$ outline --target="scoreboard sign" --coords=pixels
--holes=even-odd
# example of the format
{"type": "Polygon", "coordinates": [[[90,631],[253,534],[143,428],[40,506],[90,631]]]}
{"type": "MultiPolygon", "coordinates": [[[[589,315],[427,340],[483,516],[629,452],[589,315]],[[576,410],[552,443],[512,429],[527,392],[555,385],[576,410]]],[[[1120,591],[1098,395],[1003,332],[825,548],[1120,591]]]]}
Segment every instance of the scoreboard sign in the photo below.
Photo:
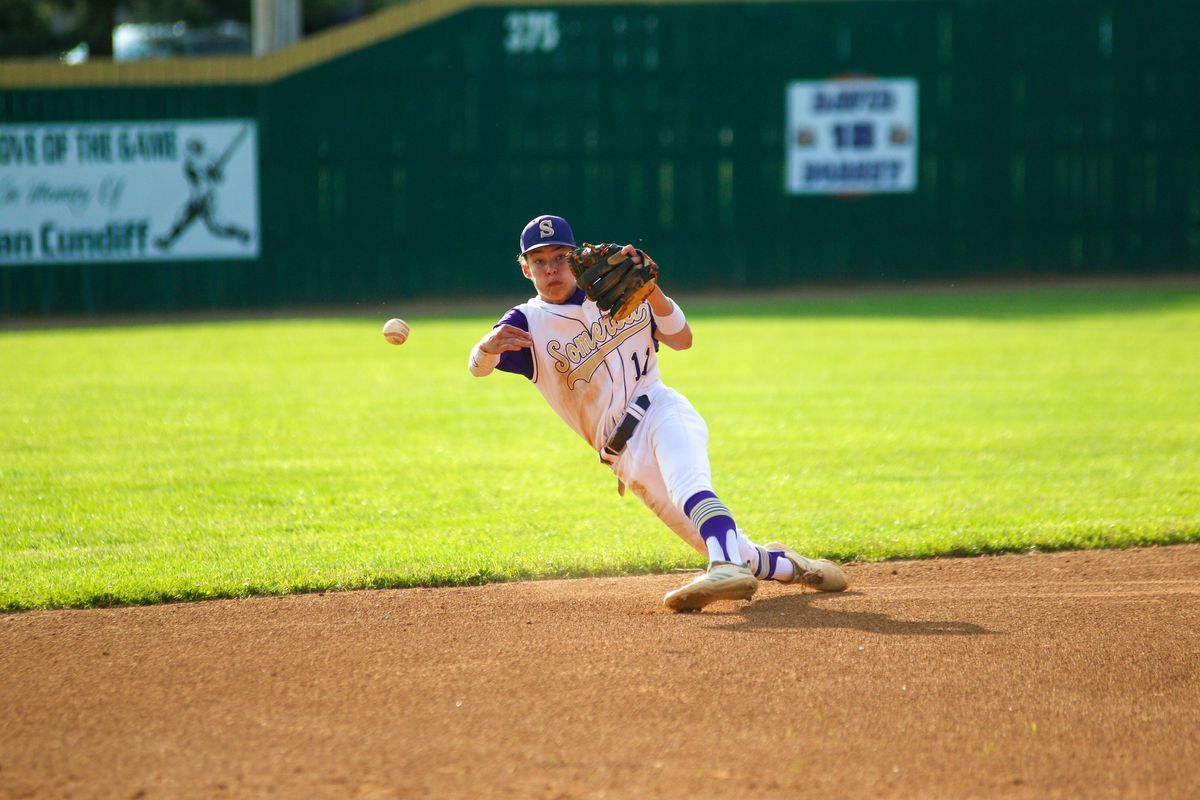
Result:
{"type": "Polygon", "coordinates": [[[790,82],[786,90],[787,125],[786,168],[786,189],[789,194],[837,194],[902,193],[915,191],[917,184],[917,82],[913,79],[862,79],[790,82]]]}

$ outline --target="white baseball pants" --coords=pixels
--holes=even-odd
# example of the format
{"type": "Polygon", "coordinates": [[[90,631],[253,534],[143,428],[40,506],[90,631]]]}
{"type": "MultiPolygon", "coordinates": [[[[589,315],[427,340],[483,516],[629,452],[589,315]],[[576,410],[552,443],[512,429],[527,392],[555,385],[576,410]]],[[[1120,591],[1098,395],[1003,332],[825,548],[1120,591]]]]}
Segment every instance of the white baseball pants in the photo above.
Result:
{"type": "Polygon", "coordinates": [[[685,396],[661,383],[657,383],[647,390],[650,406],[617,460],[609,465],[618,478],[681,538],[707,559],[708,551],[699,531],[683,511],[685,501],[699,491],[712,491],[710,465],[707,452],[708,440],[707,425],[685,396]]]}

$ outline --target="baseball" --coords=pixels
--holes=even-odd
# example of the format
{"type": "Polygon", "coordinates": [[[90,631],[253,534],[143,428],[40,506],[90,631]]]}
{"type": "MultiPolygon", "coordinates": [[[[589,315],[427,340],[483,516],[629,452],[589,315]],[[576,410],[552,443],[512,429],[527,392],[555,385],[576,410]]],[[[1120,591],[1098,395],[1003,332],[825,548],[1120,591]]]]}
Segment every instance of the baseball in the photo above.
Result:
{"type": "Polygon", "coordinates": [[[400,319],[390,319],[385,324],[382,331],[384,338],[390,343],[394,345],[400,345],[404,344],[408,337],[410,329],[407,323],[400,319]]]}

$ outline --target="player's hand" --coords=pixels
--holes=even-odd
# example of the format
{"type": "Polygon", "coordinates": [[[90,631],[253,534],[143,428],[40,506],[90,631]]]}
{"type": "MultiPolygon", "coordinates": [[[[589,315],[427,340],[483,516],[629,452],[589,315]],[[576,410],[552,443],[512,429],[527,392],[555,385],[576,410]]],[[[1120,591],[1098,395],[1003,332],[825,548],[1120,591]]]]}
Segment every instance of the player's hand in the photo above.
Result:
{"type": "Polygon", "coordinates": [[[656,262],[647,254],[639,250],[633,244],[627,244],[621,248],[621,254],[631,258],[635,264],[642,264],[643,260],[656,267],[656,262]]]}
{"type": "Polygon", "coordinates": [[[514,326],[505,324],[496,327],[480,342],[479,347],[483,352],[495,355],[508,351],[513,351],[532,346],[533,342],[530,333],[514,326]]]}

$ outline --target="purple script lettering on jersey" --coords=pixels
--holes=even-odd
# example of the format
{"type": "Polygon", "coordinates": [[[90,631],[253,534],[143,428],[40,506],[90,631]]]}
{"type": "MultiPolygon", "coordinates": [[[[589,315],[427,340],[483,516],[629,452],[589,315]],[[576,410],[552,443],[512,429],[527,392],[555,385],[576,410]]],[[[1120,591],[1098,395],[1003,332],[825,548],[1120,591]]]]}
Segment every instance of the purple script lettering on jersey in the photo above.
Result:
{"type": "Polygon", "coordinates": [[[565,342],[555,339],[547,343],[546,352],[554,362],[556,371],[567,374],[567,383],[570,390],[578,381],[588,381],[605,358],[626,340],[651,324],[649,304],[642,304],[633,314],[618,322],[607,316],[591,324],[588,330],[565,342]]]}

